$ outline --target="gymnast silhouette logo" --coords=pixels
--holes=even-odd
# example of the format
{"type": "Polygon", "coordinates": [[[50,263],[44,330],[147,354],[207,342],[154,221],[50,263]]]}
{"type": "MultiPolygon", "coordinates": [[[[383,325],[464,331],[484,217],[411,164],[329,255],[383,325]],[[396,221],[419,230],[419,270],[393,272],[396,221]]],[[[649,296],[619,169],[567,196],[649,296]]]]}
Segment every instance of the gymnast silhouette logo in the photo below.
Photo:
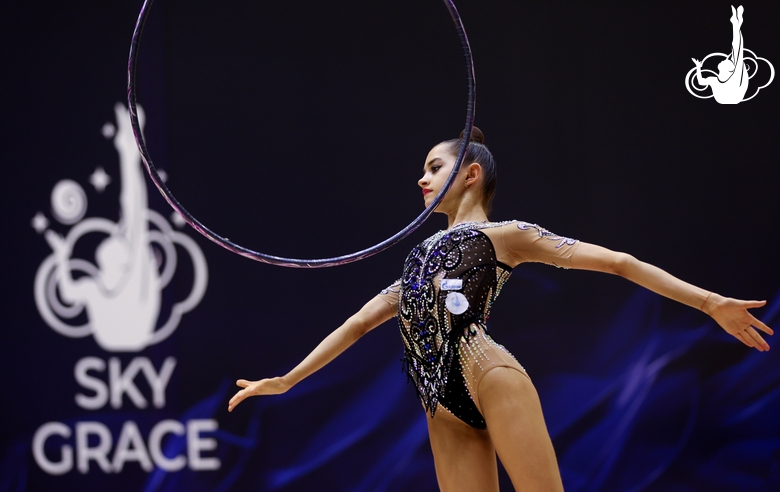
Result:
{"type": "MultiPolygon", "coordinates": [[[[52,329],[65,336],[75,338],[93,335],[99,346],[108,351],[138,351],[166,339],[175,331],[183,314],[196,308],[205,293],[208,273],[204,255],[193,239],[183,233],[175,231],[163,216],[147,207],[147,189],[127,109],[119,102],[115,107],[116,127],[108,122],[103,128],[103,136],[111,138],[119,155],[121,179],[120,202],[120,219],[115,223],[103,217],[84,218],[87,207],[87,195],[77,182],[63,179],[54,186],[51,196],[51,211],[55,219],[62,224],[72,226],[64,237],[48,228],[48,219],[41,211],[33,218],[32,225],[39,234],[43,233],[52,250],[39,267],[35,278],[34,295],[37,307],[43,319],[52,329]],[[177,246],[188,253],[193,265],[193,285],[185,300],[174,303],[165,323],[160,319],[162,292],[172,279],[177,267],[177,246]],[[79,239],[92,232],[105,236],[95,250],[96,265],[85,259],[73,257],[73,251],[79,239]]],[[[111,177],[99,166],[89,179],[99,194],[111,183],[111,177]]],[[[175,213],[172,220],[180,228],[185,222],[175,213]]],[[[94,248],[95,241],[83,241],[84,246],[94,248]]],[[[139,106],[139,119],[143,125],[143,111],[139,106]]]]}
{"type": "MultiPolygon", "coordinates": [[[[714,97],[719,104],[737,104],[751,99],[756,96],[761,89],[769,85],[774,77],[774,68],[769,61],[756,55],[750,50],[745,48],[741,28],[743,21],[744,8],[740,6],[736,9],[732,6],[732,15],[730,19],[732,26],[732,52],[728,55],[721,53],[713,53],[707,56],[701,61],[692,59],[696,66],[687,73],[685,81],[687,90],[697,98],[707,98],[714,97]],[[754,83],[755,90],[747,97],[750,82],[758,73],[762,61],[768,69],[768,77],[763,76],[766,81],[762,86],[758,80],[754,83]],[[717,72],[704,66],[710,58],[715,62],[720,60],[717,66],[717,72]],[[712,93],[707,95],[700,95],[708,93],[708,87],[712,93]],[[702,74],[712,74],[706,77],[702,74]]],[[[761,70],[762,74],[767,70],[761,70]]]]}

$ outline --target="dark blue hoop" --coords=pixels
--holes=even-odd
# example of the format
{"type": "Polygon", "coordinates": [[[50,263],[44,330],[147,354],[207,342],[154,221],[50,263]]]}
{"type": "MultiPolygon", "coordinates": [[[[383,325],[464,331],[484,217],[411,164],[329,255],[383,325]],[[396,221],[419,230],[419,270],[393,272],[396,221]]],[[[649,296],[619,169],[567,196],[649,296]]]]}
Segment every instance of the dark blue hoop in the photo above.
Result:
{"type": "Polygon", "coordinates": [[[406,227],[391,237],[369,248],[353,253],[337,257],[318,259],[294,259],[270,255],[254,251],[234,243],[210,230],[187,211],[173,195],[161,179],[153,163],[141,131],[137,114],[136,89],[136,76],[137,58],[142,34],[153,0],[145,0],[140,12],[133,34],[128,61],[128,102],[132,127],[141,156],[152,180],[169,204],[196,230],[210,240],[230,251],[254,260],[279,266],[319,268],[341,265],[361,260],[385,250],[399,242],[419,227],[433,212],[450,188],[463,162],[472,131],[475,109],[475,83],[473,62],[469,42],[459,14],[453,2],[449,0],[443,0],[455,25],[460,40],[467,69],[468,95],[466,124],[463,133],[463,138],[455,164],[443,188],[430,205],[406,227]]]}

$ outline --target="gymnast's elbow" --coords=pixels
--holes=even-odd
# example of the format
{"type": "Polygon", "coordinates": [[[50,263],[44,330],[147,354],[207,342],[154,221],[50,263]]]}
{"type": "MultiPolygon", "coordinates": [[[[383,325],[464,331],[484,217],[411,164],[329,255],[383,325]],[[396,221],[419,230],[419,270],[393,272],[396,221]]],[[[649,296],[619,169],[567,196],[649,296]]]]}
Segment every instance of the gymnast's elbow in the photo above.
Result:
{"type": "Polygon", "coordinates": [[[362,312],[358,312],[349,318],[345,323],[348,327],[348,331],[350,338],[354,341],[356,341],[369,332],[376,326],[372,321],[371,317],[362,312]]]}
{"type": "Polygon", "coordinates": [[[612,274],[627,278],[631,277],[632,272],[635,271],[636,266],[639,264],[639,260],[627,253],[619,252],[614,252],[611,257],[607,267],[607,271],[612,274]]]}

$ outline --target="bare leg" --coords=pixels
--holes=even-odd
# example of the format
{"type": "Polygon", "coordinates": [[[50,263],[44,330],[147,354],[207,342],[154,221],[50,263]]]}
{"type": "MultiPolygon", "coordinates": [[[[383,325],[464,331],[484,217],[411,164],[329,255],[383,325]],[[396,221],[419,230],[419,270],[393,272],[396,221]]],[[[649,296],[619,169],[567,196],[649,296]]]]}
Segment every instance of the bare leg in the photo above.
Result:
{"type": "Polygon", "coordinates": [[[744,8],[740,5],[736,11],[732,5],[732,16],[730,20],[732,24],[732,60],[735,66],[735,70],[739,69],[738,65],[741,63],[743,55],[743,41],[741,33],[741,26],[743,22],[743,16],[744,8]]]}
{"type": "Polygon", "coordinates": [[[741,32],[741,26],[743,22],[743,14],[744,10],[743,6],[739,6],[735,12],[732,6],[733,15],[731,20],[733,29],[732,50],[732,54],[734,65],[734,73],[739,75],[739,84],[741,88],[747,82],[743,56],[744,42],[741,32]]]}
{"type": "Polygon", "coordinates": [[[497,466],[495,450],[487,431],[473,428],[439,406],[433,418],[428,417],[428,426],[430,442],[433,453],[437,478],[441,492],[499,491],[497,466]]]}
{"type": "Polygon", "coordinates": [[[516,490],[526,492],[547,492],[564,491],[553,447],[543,418],[541,406],[537,393],[529,378],[518,370],[505,367],[496,367],[486,373],[480,382],[478,387],[480,409],[486,421],[490,437],[501,461],[508,473],[516,490]]]}

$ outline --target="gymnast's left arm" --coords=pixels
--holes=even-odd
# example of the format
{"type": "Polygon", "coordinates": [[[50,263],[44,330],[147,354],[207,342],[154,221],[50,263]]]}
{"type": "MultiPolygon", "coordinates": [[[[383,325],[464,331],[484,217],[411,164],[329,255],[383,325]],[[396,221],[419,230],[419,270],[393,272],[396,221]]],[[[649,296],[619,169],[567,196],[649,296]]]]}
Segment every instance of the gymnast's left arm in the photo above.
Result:
{"type": "Polygon", "coordinates": [[[576,269],[597,271],[619,275],[663,296],[700,310],[711,316],[723,329],[746,345],[762,351],[769,350],[769,345],[756,330],[772,335],[774,331],[751,314],[748,309],[762,307],[767,301],[745,301],[722,296],[688,283],[653,265],[643,262],[628,254],[614,251],[592,244],[581,242],[570,259],[572,268],[576,269]]]}

